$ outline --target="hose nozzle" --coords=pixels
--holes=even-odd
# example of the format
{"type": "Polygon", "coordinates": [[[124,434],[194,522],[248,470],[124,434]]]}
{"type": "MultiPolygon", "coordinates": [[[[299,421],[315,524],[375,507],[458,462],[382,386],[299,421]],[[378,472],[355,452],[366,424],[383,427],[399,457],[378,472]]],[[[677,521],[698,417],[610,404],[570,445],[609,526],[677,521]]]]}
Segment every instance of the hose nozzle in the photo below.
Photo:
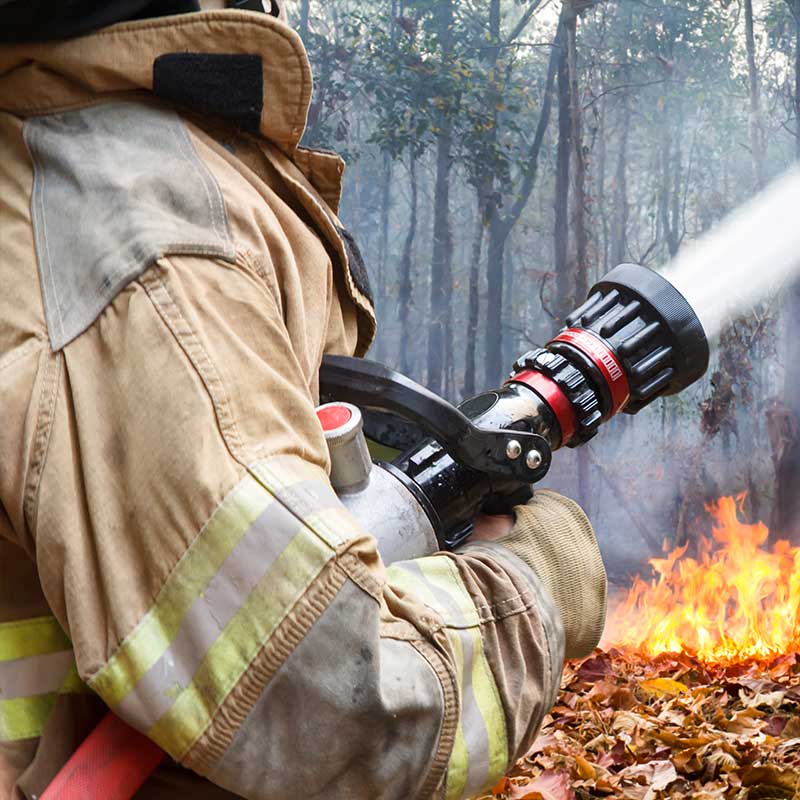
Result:
{"type": "Polygon", "coordinates": [[[524,354],[515,364],[509,383],[522,383],[534,391],[551,409],[560,429],[560,445],[577,446],[593,438],[600,424],[620,412],[635,414],[658,397],[678,393],[700,378],[706,371],[709,359],[708,340],[698,316],[680,292],[659,274],[645,267],[633,264],[622,264],[611,271],[593,287],[586,302],[566,317],[566,327],[544,347],[524,354]]]}

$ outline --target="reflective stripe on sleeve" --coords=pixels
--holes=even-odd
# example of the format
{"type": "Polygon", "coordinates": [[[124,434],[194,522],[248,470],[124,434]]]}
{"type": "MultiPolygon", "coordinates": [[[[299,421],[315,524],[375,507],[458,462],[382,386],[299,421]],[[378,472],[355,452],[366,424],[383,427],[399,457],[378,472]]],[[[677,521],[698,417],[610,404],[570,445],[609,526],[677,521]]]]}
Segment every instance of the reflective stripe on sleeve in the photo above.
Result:
{"type": "Polygon", "coordinates": [[[70,642],[54,617],[48,616],[3,623],[0,623],[0,743],[39,737],[59,694],[85,693],[86,688],[79,678],[70,642]]]}
{"type": "Polygon", "coordinates": [[[225,498],[168,577],[152,607],[101,670],[89,681],[91,686],[116,713],[148,735],[174,758],[180,760],[209,726],[215,714],[257,654],[334,555],[336,547],[356,532],[353,520],[344,511],[320,470],[297,459],[289,459],[290,469],[281,466],[285,461],[271,458],[269,466],[257,465],[225,498]]]}
{"type": "Polygon", "coordinates": [[[461,715],[447,774],[447,800],[474,795],[491,786],[503,775],[508,765],[509,755],[505,717],[500,695],[485,653],[477,610],[452,560],[445,556],[432,556],[411,561],[396,563],[387,569],[387,578],[390,585],[418,599],[438,614],[442,619],[453,650],[461,700],[461,715]]]}

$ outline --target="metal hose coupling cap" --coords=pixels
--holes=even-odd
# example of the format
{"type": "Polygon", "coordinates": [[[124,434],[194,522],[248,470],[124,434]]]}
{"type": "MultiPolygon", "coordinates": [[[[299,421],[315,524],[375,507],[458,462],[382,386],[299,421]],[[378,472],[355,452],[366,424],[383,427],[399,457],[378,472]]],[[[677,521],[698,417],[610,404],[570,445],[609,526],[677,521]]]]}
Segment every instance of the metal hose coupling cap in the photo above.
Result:
{"type": "Polygon", "coordinates": [[[333,402],[318,407],[316,413],[321,424],[328,448],[331,462],[331,484],[337,493],[342,493],[359,491],[368,483],[372,467],[371,458],[363,431],[363,419],[360,410],[352,404],[341,402],[333,402]]]}

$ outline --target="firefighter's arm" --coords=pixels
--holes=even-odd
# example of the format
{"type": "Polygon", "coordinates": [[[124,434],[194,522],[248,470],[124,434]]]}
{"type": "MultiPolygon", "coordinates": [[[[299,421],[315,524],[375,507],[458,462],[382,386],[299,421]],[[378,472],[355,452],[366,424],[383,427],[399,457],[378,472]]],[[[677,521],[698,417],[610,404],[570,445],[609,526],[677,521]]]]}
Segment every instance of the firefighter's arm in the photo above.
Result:
{"type": "Polygon", "coordinates": [[[278,293],[244,262],[225,264],[201,257],[165,258],[119,294],[92,327],[61,350],[47,455],[37,489],[36,551],[43,588],[51,607],[72,640],[81,676],[115,713],[153,739],[175,759],[244,798],[395,798],[471,795],[493,783],[528,747],[557,690],[563,655],[562,620],[542,580],[508,549],[429,557],[384,568],[371,537],[350,517],[333,493],[326,476],[327,456],[312,393],[317,365],[298,358],[278,293]]]}

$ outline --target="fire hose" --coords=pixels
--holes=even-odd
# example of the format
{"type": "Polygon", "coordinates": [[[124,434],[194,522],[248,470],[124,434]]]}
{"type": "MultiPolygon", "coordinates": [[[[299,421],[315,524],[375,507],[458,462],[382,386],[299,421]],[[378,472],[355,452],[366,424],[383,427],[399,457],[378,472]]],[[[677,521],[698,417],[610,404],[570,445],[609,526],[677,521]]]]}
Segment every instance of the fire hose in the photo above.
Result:
{"type": "MultiPolygon", "coordinates": [[[[703,326],[686,299],[662,276],[640,265],[621,264],[594,285],[586,301],[566,318],[566,326],[547,345],[520,356],[504,386],[469,399],[456,407],[405,376],[372,361],[339,356],[325,357],[320,372],[321,407],[317,411],[331,455],[331,482],[342,502],[376,539],[384,562],[421,557],[441,549],[452,550],[468,538],[477,513],[506,513],[532,496],[532,485],[546,477],[554,450],[586,444],[617,412],[635,414],[659,397],[677,394],[699,379],[708,368],[709,346],[703,326]],[[371,460],[365,437],[401,453],[389,462],[371,460]]],[[[130,799],[164,757],[155,743],[109,714],[76,751],[40,800],[130,799]]]]}

